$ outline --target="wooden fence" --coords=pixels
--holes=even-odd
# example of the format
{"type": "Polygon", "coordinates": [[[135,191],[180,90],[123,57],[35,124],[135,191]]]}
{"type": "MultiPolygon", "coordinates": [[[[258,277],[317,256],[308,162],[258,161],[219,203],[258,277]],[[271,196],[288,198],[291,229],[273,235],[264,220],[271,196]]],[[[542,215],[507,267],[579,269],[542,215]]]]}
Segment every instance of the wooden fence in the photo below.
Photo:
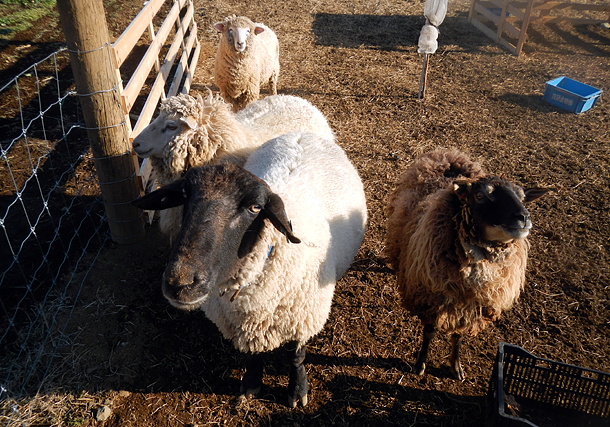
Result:
{"type": "Polygon", "coordinates": [[[503,0],[472,0],[468,21],[496,42],[507,48],[511,52],[519,56],[526,40],[528,27],[532,24],[546,24],[567,22],[575,25],[580,24],[594,24],[610,22],[610,4],[591,4],[542,0],[527,0],[523,1],[503,0]],[[598,18],[581,15],[588,12],[598,14],[598,18]],[[515,43],[510,41],[505,35],[511,36],[515,43]]]}
{"type": "MultiPolygon", "coordinates": [[[[130,142],[149,124],[160,100],[180,93],[188,93],[197,64],[201,47],[197,37],[197,25],[194,19],[194,7],[191,0],[172,0],[171,8],[156,31],[153,22],[166,0],[150,0],[131,23],[112,45],[118,82],[121,82],[121,68],[144,33],[148,31],[151,41],[146,51],[129,80],[124,86],[120,83],[122,105],[129,128],[129,138],[130,142]],[[156,76],[133,128],[131,128],[130,114],[154,66],[156,76]],[[168,39],[172,33],[174,28],[171,44],[167,47],[168,39]]],[[[141,178],[142,189],[146,188],[150,173],[149,162],[145,161],[140,165],[137,156],[133,154],[134,162],[141,178]]]]}

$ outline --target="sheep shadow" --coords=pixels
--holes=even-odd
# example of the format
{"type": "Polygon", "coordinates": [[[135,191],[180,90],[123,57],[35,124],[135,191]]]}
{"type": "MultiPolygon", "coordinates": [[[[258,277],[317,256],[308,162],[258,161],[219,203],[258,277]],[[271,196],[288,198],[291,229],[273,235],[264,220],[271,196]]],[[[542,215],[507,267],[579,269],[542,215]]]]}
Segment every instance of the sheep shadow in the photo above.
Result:
{"type": "MultiPolygon", "coordinates": [[[[370,49],[389,51],[403,51],[412,50],[417,47],[420,31],[425,22],[423,15],[418,16],[398,15],[361,15],[320,13],[315,15],[312,27],[316,45],[349,48],[363,47],[370,49]]],[[[467,23],[467,13],[460,13],[456,16],[447,17],[440,27],[439,44],[457,44],[464,49],[475,50],[480,47],[492,44],[492,40],[481,36],[479,30],[467,23]]]]}
{"type": "MultiPolygon", "coordinates": [[[[441,400],[438,394],[425,390],[413,388],[398,383],[394,384],[347,375],[335,375],[331,381],[322,380],[324,386],[319,388],[314,384],[319,373],[328,369],[335,369],[339,367],[345,369],[366,367],[381,374],[395,370],[406,375],[415,375],[410,364],[398,358],[328,356],[313,352],[308,352],[304,364],[309,373],[310,397],[314,399],[317,392],[328,391],[337,397],[331,399],[340,407],[352,404],[354,400],[363,403],[370,401],[377,394],[392,395],[403,394],[404,400],[421,403],[430,400],[441,400]],[[359,397],[353,399],[348,397],[355,389],[359,397]],[[435,397],[423,398],[426,393],[435,397]]],[[[280,348],[264,354],[265,368],[265,376],[260,393],[254,400],[265,402],[286,405],[286,391],[289,369],[285,359],[285,354],[280,348]]],[[[441,379],[451,378],[449,367],[440,367],[428,366],[426,375],[422,377],[417,377],[419,382],[433,381],[441,379]]],[[[210,392],[216,393],[225,392],[236,396],[240,386],[240,379],[236,376],[227,379],[223,387],[218,387],[210,392]]],[[[247,356],[239,353],[238,357],[242,366],[247,356]]],[[[464,400],[464,396],[455,395],[455,399],[464,400]]],[[[482,399],[481,397],[465,398],[473,400],[482,399]]]]}
{"type": "MultiPolygon", "coordinates": [[[[354,375],[342,374],[334,377],[327,385],[332,397],[312,414],[304,412],[291,414],[299,425],[327,425],[329,419],[333,420],[332,425],[355,425],[453,425],[468,419],[475,425],[483,425],[486,413],[485,396],[462,396],[447,392],[430,391],[412,387],[361,378],[354,375]]],[[[280,425],[289,413],[279,411],[271,416],[269,425],[280,425]]]]}

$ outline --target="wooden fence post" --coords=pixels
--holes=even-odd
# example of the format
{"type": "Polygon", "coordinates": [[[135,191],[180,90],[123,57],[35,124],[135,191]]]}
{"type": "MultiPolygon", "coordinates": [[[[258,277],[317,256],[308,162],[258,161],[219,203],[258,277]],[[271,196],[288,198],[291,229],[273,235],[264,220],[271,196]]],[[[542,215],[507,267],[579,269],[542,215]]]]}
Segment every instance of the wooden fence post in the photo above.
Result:
{"type": "Polygon", "coordinates": [[[144,218],[140,210],[129,203],[140,195],[141,189],[138,182],[125,123],[126,116],[122,109],[115,66],[112,61],[111,48],[102,0],[58,0],[57,5],[62,26],[70,54],[71,64],[89,138],[111,233],[114,241],[125,244],[132,244],[145,238],[144,218]]]}

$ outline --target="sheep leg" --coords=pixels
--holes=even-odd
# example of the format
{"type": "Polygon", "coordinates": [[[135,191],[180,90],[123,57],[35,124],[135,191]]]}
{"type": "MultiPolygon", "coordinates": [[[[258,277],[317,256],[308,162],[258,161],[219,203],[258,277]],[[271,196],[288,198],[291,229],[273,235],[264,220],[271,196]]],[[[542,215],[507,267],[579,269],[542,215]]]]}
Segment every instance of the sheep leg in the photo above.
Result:
{"type": "Polygon", "coordinates": [[[300,403],[303,408],[307,403],[307,397],[308,387],[307,374],[303,364],[306,354],[306,344],[302,345],[295,341],[293,341],[283,345],[288,354],[288,359],[290,367],[288,390],[288,406],[294,408],[300,403]]]}
{"type": "Polygon", "coordinates": [[[465,377],[460,361],[459,351],[462,341],[462,336],[458,333],[454,333],[451,338],[452,348],[450,359],[450,369],[453,376],[458,380],[463,381],[465,377]]]}
{"type": "Polygon", "coordinates": [[[414,372],[418,375],[423,375],[425,371],[426,363],[429,347],[431,340],[435,337],[436,333],[436,329],[434,325],[430,324],[425,324],[423,332],[423,339],[420,351],[416,362],[414,366],[414,372]]]}
{"type": "Polygon", "coordinates": [[[277,82],[278,78],[277,74],[275,74],[270,78],[269,82],[269,86],[270,94],[275,95],[277,95],[277,82]]]}
{"type": "Polygon", "coordinates": [[[247,397],[255,397],[259,392],[262,384],[263,370],[264,365],[262,354],[254,354],[247,359],[246,364],[246,371],[242,379],[240,391],[241,394],[247,397]]]}

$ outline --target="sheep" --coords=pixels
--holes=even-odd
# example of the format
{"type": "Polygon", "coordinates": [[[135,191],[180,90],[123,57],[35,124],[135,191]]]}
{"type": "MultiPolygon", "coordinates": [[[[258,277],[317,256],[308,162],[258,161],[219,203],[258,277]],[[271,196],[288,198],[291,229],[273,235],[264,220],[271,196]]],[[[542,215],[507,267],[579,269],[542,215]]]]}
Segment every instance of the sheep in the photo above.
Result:
{"type": "MultiPolygon", "coordinates": [[[[314,132],[323,137],[334,140],[334,134],[323,114],[314,106],[303,98],[286,95],[275,95],[264,98],[251,104],[245,109],[235,114],[230,111],[228,105],[217,95],[210,93],[204,98],[200,95],[196,97],[184,94],[170,97],[162,103],[158,117],[147,126],[133,141],[133,150],[140,158],[150,158],[154,178],[161,187],[182,177],[189,168],[213,162],[227,160],[243,165],[249,154],[263,142],[288,132],[298,130],[314,132]]],[[[179,230],[182,216],[182,208],[161,211],[159,218],[159,227],[172,241],[179,230]]]]}
{"type": "Polygon", "coordinates": [[[268,83],[270,94],[277,95],[277,83],[280,69],[279,58],[279,44],[276,34],[264,24],[252,22],[248,17],[231,15],[213,25],[220,33],[220,39],[215,58],[214,80],[223,98],[232,105],[234,113],[238,111],[259,98],[261,85],[268,83]]]}
{"type": "Polygon", "coordinates": [[[536,199],[546,193],[549,189],[535,188],[523,189],[503,178],[487,175],[481,165],[455,149],[438,149],[420,157],[402,174],[388,200],[386,252],[390,263],[396,271],[398,287],[404,307],[424,324],[423,341],[413,371],[420,376],[424,374],[429,344],[438,329],[451,335],[450,369],[453,376],[461,381],[465,378],[459,357],[459,350],[463,334],[474,336],[516,302],[524,286],[526,263],[529,245],[527,238],[532,225],[529,212],[522,204],[536,199]]]}
{"type": "Polygon", "coordinates": [[[332,141],[311,133],[293,132],[266,142],[251,155],[243,168],[232,163],[191,168],[183,178],[132,202],[138,207],[145,209],[163,209],[184,204],[184,221],[162,280],[163,294],[173,306],[185,310],[202,309],[239,351],[250,354],[241,386],[241,394],[254,397],[261,389],[263,370],[262,354],[281,347],[288,351],[290,368],[288,391],[288,406],[307,405],[307,375],[303,365],[307,341],[320,331],[328,318],[336,282],[347,271],[361,244],[367,223],[366,202],[362,183],[357,172],[342,149],[332,141]]]}

